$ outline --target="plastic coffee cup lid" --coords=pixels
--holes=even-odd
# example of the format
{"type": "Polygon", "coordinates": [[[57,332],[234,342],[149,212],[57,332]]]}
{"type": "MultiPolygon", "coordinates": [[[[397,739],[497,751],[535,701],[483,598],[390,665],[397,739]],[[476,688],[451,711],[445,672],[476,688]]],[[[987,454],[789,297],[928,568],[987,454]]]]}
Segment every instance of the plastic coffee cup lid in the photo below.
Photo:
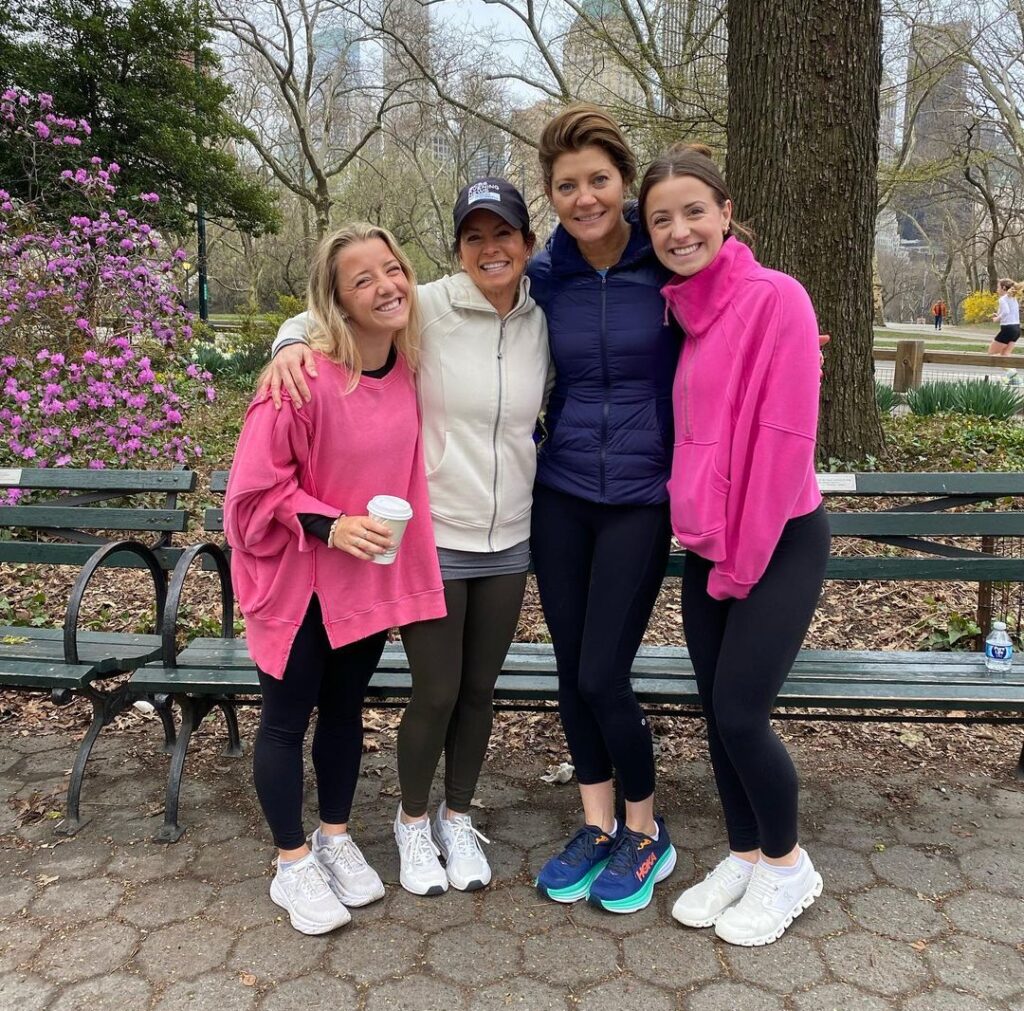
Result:
{"type": "Polygon", "coordinates": [[[410,504],[405,500],[396,496],[384,495],[378,495],[371,499],[367,506],[368,512],[382,519],[399,520],[410,520],[413,513],[410,504]]]}

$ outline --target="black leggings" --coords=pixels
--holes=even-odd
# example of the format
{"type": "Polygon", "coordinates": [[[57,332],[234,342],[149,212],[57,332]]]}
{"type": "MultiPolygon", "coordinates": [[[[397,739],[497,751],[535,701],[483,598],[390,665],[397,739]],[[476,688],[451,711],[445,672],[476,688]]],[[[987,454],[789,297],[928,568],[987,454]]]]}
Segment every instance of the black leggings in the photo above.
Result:
{"type": "Polygon", "coordinates": [[[526,583],[526,572],[444,582],[447,617],[410,624],[401,630],[412,676],[412,693],[398,731],[398,770],[404,812],[413,818],[426,814],[430,788],[443,749],[445,756],[445,794],[447,807],[459,813],[469,812],[493,724],[493,689],[517,626],[526,583]]]}
{"type": "Polygon", "coordinates": [[[534,492],[531,544],[541,601],[554,649],[559,677],[559,712],[580,785],[604,783],[618,772],[625,800],[636,803],[652,795],[656,781],[650,731],[630,684],[630,671],[664,577],[670,541],[668,506],[601,505],[538,485],[534,492]]]}
{"type": "Polygon", "coordinates": [[[759,849],[768,857],[786,856],[798,842],[798,777],[787,751],[770,726],[770,711],[797,655],[819,599],[829,552],[829,525],[823,505],[813,512],[789,521],[764,574],[746,599],[718,601],[707,594],[706,586],[713,564],[689,551],[686,557],[682,588],[683,625],[707,724],[710,756],[724,812],[731,850],[741,852],[759,849]]]}
{"type": "Polygon", "coordinates": [[[348,822],[362,755],[362,707],[366,689],[382,654],[388,633],[384,631],[333,650],[323,626],[318,598],[314,595],[290,652],[284,675],[280,680],[259,672],[263,703],[260,723],[254,747],[254,779],[256,791],[276,845],[282,849],[297,849],[306,842],[302,819],[303,783],[303,743],[314,706],[319,710],[312,745],[312,757],[316,776],[320,817],[324,823],[337,824],[348,822]]]}

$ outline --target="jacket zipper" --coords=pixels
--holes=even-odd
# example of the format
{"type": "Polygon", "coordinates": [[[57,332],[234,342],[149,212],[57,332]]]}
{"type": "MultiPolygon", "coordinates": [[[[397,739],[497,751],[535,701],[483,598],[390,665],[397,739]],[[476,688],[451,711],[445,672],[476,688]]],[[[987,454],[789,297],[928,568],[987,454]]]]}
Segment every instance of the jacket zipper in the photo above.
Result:
{"type": "MultiPolygon", "coordinates": [[[[694,346],[688,355],[684,354],[684,359],[682,373],[682,397],[683,403],[684,437],[692,437],[692,425],[689,386],[689,380],[693,365],[693,360],[697,350],[694,346]]],[[[692,343],[688,339],[687,344],[692,343]]]]}
{"type": "Polygon", "coordinates": [[[492,539],[497,517],[498,507],[498,471],[499,465],[498,442],[498,435],[500,424],[503,395],[502,351],[507,317],[500,320],[499,338],[497,353],[497,372],[498,388],[497,407],[494,424],[492,440],[493,461],[494,465],[492,490],[493,500],[492,518],[488,534],[488,550],[494,551],[492,539]]]}
{"type": "Polygon", "coordinates": [[[609,385],[607,355],[607,333],[606,306],[607,272],[601,278],[601,326],[600,333],[602,368],[602,374],[604,389],[604,396],[602,408],[602,428],[600,446],[600,501],[605,502],[606,482],[606,464],[609,412],[610,408],[609,399],[609,385]]]}

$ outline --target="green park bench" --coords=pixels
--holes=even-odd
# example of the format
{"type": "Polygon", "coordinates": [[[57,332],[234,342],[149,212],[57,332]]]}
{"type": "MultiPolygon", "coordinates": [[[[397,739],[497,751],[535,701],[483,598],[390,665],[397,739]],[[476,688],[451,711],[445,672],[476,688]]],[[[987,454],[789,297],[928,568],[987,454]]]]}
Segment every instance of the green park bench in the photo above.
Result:
{"type": "MultiPolygon", "coordinates": [[[[999,557],[991,553],[992,537],[1024,537],[1024,511],[951,511],[955,508],[1024,496],[1024,474],[885,474],[819,474],[819,482],[827,496],[883,501],[874,511],[829,511],[834,538],[857,538],[870,553],[832,556],[826,573],[829,580],[1024,582],[1024,558],[999,557]],[[895,549],[915,550],[915,557],[895,549]]],[[[999,678],[987,672],[980,653],[951,652],[802,650],[777,700],[786,717],[818,718],[821,710],[838,719],[1024,722],[1024,664],[999,678]],[[901,710],[937,711],[911,716],[901,710]]],[[[221,638],[197,638],[178,654],[175,649],[176,613],[185,569],[191,560],[183,558],[175,575],[166,611],[164,659],[136,670],[131,681],[140,692],[172,695],[183,713],[167,786],[164,822],[155,838],[171,843],[181,836],[178,809],[182,775],[192,730],[215,705],[228,717],[228,754],[241,753],[233,704],[259,700],[258,678],[243,641],[232,637],[226,559],[217,547],[200,546],[189,551],[205,553],[221,571],[225,597],[221,638]]],[[[699,701],[687,650],[680,647],[642,647],[631,671],[637,696],[651,714],[693,714],[699,701]]],[[[528,709],[557,700],[555,664],[551,645],[516,643],[511,646],[496,687],[496,702],[509,708],[528,709]]],[[[388,644],[367,696],[380,704],[409,697],[411,681],[401,643],[388,644]]],[[[212,536],[222,531],[222,510],[212,507],[205,512],[204,530],[212,536]]],[[[669,578],[682,575],[683,554],[672,554],[667,571],[669,578]]],[[[224,492],[226,472],[214,473],[210,489],[224,492]]],[[[1024,750],[1016,771],[1024,775],[1024,750]]]]}
{"type": "MultiPolygon", "coordinates": [[[[69,783],[65,817],[57,827],[58,833],[72,835],[84,824],[78,805],[87,761],[100,731],[138,697],[128,680],[115,678],[161,656],[161,635],[79,630],[79,619],[86,588],[99,567],[148,569],[153,580],[156,628],[162,623],[166,598],[166,573],[177,562],[182,550],[171,545],[171,536],[186,529],[188,514],[177,505],[177,495],[194,490],[195,473],[184,470],[142,470],[25,468],[0,470],[0,489],[20,489],[27,493],[14,504],[0,506],[0,561],[39,569],[55,565],[81,567],[69,595],[63,627],[0,626],[0,688],[48,692],[56,705],[68,704],[76,694],[92,702],[92,720],[77,753],[69,783]]],[[[162,722],[166,750],[172,751],[175,739],[174,725],[167,698],[150,697],[162,722]]]]}

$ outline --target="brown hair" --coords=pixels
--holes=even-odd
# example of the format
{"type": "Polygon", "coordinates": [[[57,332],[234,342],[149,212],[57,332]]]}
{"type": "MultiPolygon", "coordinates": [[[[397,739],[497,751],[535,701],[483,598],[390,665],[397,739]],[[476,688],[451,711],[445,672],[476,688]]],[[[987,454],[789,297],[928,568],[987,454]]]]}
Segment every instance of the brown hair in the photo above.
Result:
{"type": "Polygon", "coordinates": [[[600,107],[586,103],[574,103],[556,115],[545,125],[540,138],[538,156],[545,189],[550,192],[554,164],[559,155],[576,152],[594,145],[605,152],[621,174],[625,188],[630,188],[637,176],[636,158],[618,124],[600,107]]]}
{"type": "MultiPolygon", "coordinates": [[[[703,144],[678,142],[651,163],[644,175],[640,188],[638,204],[642,226],[647,229],[646,203],[654,186],[669,178],[684,176],[693,177],[705,183],[714,192],[716,203],[723,209],[727,201],[732,202],[732,198],[710,148],[703,144]]],[[[749,241],[754,239],[752,233],[732,219],[726,235],[741,235],[749,241]]]]}
{"type": "Polygon", "coordinates": [[[998,286],[1008,291],[1012,290],[1015,284],[1013,280],[1009,278],[1000,278],[998,281],[998,286]]]}

